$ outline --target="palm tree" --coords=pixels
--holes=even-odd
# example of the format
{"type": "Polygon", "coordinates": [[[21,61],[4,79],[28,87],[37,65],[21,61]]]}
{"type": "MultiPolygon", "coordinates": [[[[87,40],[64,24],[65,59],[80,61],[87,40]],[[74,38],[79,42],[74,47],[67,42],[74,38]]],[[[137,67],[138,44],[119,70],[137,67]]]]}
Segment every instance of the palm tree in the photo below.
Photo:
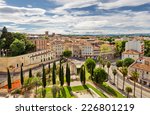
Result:
{"type": "Polygon", "coordinates": [[[127,98],[129,98],[129,93],[133,92],[132,91],[132,88],[130,87],[126,87],[126,89],[125,89],[127,93],[127,98]]]}
{"type": "Polygon", "coordinates": [[[112,71],[114,76],[114,86],[115,84],[115,77],[117,73],[116,69],[112,69],[114,70],[112,71]]]}
{"type": "Polygon", "coordinates": [[[124,91],[125,79],[126,75],[127,77],[128,72],[127,67],[123,67],[121,68],[121,72],[123,75],[123,86],[122,90],[124,91]]]}
{"type": "Polygon", "coordinates": [[[133,95],[135,98],[135,91],[136,83],[139,77],[139,73],[135,71],[132,71],[131,74],[131,76],[134,82],[134,95],[133,95]]]}
{"type": "Polygon", "coordinates": [[[107,62],[108,73],[109,75],[109,69],[111,65],[110,61],[107,62]]]}

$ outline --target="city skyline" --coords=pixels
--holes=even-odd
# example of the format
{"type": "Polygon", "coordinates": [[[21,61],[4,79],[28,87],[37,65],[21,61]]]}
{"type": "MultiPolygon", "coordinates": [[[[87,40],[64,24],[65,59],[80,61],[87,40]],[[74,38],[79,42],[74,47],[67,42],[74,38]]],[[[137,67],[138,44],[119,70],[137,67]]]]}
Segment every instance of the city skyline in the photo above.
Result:
{"type": "Polygon", "coordinates": [[[0,27],[6,26],[9,31],[19,32],[36,33],[44,33],[44,31],[49,31],[50,33],[67,34],[123,34],[146,33],[150,33],[150,22],[149,24],[150,16],[150,0],[112,0],[73,0],[75,1],[69,0],[35,0],[21,0],[22,1],[16,0],[0,0],[0,27]]]}

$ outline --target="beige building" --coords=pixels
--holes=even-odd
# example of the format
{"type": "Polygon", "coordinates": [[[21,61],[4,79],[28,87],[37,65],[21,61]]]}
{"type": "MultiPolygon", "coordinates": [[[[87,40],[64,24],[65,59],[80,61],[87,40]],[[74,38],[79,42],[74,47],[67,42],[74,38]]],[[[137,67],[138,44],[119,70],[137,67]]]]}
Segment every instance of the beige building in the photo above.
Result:
{"type": "Polygon", "coordinates": [[[150,87],[150,57],[142,57],[144,58],[140,58],[134,63],[129,67],[129,73],[130,75],[132,71],[137,71],[139,73],[139,77],[138,82],[139,82],[150,87]]]}
{"type": "Polygon", "coordinates": [[[57,56],[56,55],[53,51],[47,50],[41,50],[43,51],[38,51],[36,52],[27,54],[14,57],[1,57],[0,60],[0,71],[3,72],[1,71],[6,71],[6,69],[7,67],[14,68],[20,67],[21,65],[25,66],[29,66],[30,65],[39,63],[53,59],[57,56]]]}
{"type": "Polygon", "coordinates": [[[34,45],[35,43],[36,49],[36,51],[44,50],[48,49],[49,43],[47,42],[50,42],[46,39],[31,39],[31,41],[34,45]]]}

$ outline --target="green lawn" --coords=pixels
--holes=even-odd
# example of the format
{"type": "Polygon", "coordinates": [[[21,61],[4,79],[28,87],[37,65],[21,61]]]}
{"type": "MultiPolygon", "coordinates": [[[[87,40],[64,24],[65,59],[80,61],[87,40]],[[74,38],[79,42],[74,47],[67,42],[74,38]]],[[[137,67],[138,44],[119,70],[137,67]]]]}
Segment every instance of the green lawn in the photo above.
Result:
{"type": "Polygon", "coordinates": [[[94,92],[95,90],[95,94],[96,92],[100,97],[105,98],[107,98],[107,96],[102,93],[102,92],[95,88],[91,85],[89,84],[84,85],[82,86],[83,85],[79,86],[75,86],[71,87],[72,91],[79,91],[91,88],[94,92]]]}
{"type": "MultiPolygon", "coordinates": [[[[81,86],[83,85],[78,86],[68,87],[69,86],[60,87],[60,95],[57,94],[56,98],[76,98],[70,93],[73,91],[80,91],[84,90],[82,91],[89,89],[90,88],[101,97],[103,98],[107,98],[107,96],[105,95],[100,91],[89,84],[85,85],[81,86]]],[[[53,98],[52,92],[52,88],[51,87],[47,87],[46,90],[46,94],[45,98],[53,98]]],[[[38,96],[39,98],[42,97],[42,88],[38,89],[38,96]]]]}
{"type": "Polygon", "coordinates": [[[106,83],[101,84],[103,85],[99,85],[100,87],[101,88],[106,92],[114,97],[119,98],[125,98],[125,96],[124,96],[119,92],[111,87],[106,83]]]}

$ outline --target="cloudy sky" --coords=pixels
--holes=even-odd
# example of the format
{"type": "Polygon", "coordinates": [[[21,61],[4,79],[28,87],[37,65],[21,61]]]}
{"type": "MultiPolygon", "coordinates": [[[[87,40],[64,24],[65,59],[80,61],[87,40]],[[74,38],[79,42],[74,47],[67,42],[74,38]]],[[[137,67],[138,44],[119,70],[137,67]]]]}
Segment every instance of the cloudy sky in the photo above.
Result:
{"type": "Polygon", "coordinates": [[[19,32],[36,33],[43,33],[47,30],[49,33],[53,33],[53,32],[61,34],[121,34],[144,33],[150,33],[150,0],[0,0],[0,29],[5,25],[9,31],[19,32]]]}

